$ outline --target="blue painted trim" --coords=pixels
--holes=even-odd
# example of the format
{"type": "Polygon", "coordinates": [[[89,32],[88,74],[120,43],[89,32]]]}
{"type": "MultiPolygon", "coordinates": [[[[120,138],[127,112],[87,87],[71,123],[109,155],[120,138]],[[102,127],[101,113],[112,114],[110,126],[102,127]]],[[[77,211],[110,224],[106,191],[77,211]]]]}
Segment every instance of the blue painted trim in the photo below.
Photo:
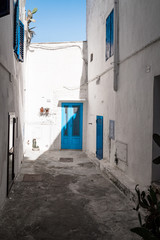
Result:
{"type": "Polygon", "coordinates": [[[23,62],[24,58],[24,25],[19,19],[19,57],[18,55],[19,61],[23,62]]]}
{"type": "Polygon", "coordinates": [[[83,103],[71,103],[65,102],[60,106],[62,106],[62,110],[61,127],[62,125],[61,132],[61,149],[77,149],[82,150],[83,138],[83,103]],[[73,110],[72,110],[74,106],[80,106],[80,136],[72,136],[72,122],[74,114],[73,115],[73,110]],[[69,107],[68,108],[68,136],[65,137],[64,134],[64,130],[66,125],[65,112],[65,106],[69,107]],[[76,142],[78,143],[75,143],[76,142]]]}
{"type": "Polygon", "coordinates": [[[109,15],[106,20],[106,62],[114,53],[114,8],[109,15]]]}
{"type": "Polygon", "coordinates": [[[103,116],[97,116],[96,121],[96,156],[99,160],[103,159],[103,116]]]}
{"type": "Polygon", "coordinates": [[[15,15],[14,22],[15,20],[14,25],[14,51],[16,54],[19,61],[23,62],[24,58],[24,25],[19,19],[19,0],[17,0],[16,4],[15,5],[15,15]]]}

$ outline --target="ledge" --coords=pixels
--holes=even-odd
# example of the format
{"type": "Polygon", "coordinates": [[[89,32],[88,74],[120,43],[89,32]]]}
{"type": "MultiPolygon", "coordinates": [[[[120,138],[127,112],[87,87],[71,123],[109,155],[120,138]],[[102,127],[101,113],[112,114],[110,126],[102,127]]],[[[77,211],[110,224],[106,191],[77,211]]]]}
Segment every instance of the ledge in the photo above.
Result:
{"type": "Polygon", "coordinates": [[[95,166],[96,165],[102,172],[103,176],[109,178],[112,183],[124,194],[131,200],[135,202],[136,198],[136,194],[135,189],[136,183],[132,180],[127,177],[122,171],[116,168],[116,166],[112,168],[108,162],[106,161],[108,160],[98,160],[95,156],[94,154],[89,154],[87,153],[88,156],[95,166]]]}
{"type": "Polygon", "coordinates": [[[59,100],[58,103],[58,107],[61,107],[61,104],[64,103],[83,103],[87,101],[86,99],[75,99],[71,100],[63,99],[64,100],[59,100]]]}

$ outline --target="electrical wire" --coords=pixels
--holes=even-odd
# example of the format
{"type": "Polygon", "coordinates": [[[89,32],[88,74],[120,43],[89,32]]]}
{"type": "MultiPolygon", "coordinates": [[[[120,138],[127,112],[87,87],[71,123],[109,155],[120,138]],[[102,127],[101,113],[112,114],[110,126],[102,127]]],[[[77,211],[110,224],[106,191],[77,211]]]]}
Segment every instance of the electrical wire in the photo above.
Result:
{"type": "Polygon", "coordinates": [[[81,84],[79,87],[73,88],[69,88],[65,86],[62,87],[64,88],[71,91],[74,90],[78,90],[83,86],[88,84],[86,83],[81,84]]]}
{"type": "MultiPolygon", "coordinates": [[[[69,48],[73,48],[76,47],[80,49],[81,55],[83,56],[82,48],[78,45],[72,45],[66,46],[56,47],[44,46],[41,44],[34,44],[33,46],[33,44],[29,46],[30,48],[39,49],[53,51],[65,49],[69,48]]],[[[82,59],[87,65],[88,63],[88,61],[84,58],[82,57],[82,59]]]]}

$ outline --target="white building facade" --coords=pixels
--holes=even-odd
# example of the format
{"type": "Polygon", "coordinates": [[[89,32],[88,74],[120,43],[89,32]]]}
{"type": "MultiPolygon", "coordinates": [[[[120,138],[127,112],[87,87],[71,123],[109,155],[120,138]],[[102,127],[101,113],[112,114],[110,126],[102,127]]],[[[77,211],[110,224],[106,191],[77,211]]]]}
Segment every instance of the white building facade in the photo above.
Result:
{"type": "Polygon", "coordinates": [[[160,4],[159,0],[152,1],[148,0],[121,0],[113,0],[105,1],[87,0],[87,31],[88,53],[88,109],[87,132],[87,143],[86,148],[88,153],[93,156],[96,156],[97,146],[96,142],[97,136],[97,116],[103,117],[103,158],[100,162],[100,167],[109,172],[130,189],[132,189],[137,183],[146,186],[152,182],[160,180],[160,169],[158,165],[152,164],[152,160],[157,155],[159,150],[153,142],[153,133],[160,133],[159,106],[160,86],[160,30],[158,26],[160,21],[160,17],[159,12],[160,8],[160,4]]]}
{"type": "Polygon", "coordinates": [[[24,75],[25,53],[24,43],[25,37],[24,33],[25,13],[25,0],[20,1],[1,1],[0,12],[0,30],[1,34],[0,47],[0,107],[1,111],[0,118],[0,207],[2,207],[5,199],[7,195],[8,195],[14,180],[19,170],[23,157],[23,116],[24,100],[23,96],[24,86],[24,75]]]}
{"type": "Polygon", "coordinates": [[[26,105],[25,124],[26,130],[25,141],[27,144],[27,148],[35,150],[41,149],[41,151],[63,149],[76,149],[85,150],[86,142],[86,120],[87,112],[86,114],[87,102],[87,42],[69,42],[67,43],[51,43],[31,44],[29,48],[27,59],[26,94],[26,105]]]}

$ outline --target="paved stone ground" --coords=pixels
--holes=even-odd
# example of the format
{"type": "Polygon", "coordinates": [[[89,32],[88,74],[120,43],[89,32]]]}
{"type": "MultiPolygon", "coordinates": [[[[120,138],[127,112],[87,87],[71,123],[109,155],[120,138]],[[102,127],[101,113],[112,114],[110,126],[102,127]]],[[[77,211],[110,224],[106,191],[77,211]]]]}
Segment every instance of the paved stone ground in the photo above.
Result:
{"type": "Polygon", "coordinates": [[[130,232],[130,228],[138,225],[136,213],[132,210],[133,206],[129,201],[108,179],[103,177],[100,171],[90,161],[83,152],[77,151],[48,151],[40,155],[38,152],[29,152],[25,158],[23,166],[3,210],[0,215],[0,239],[3,240],[121,240],[135,240],[140,238],[130,232]]]}

